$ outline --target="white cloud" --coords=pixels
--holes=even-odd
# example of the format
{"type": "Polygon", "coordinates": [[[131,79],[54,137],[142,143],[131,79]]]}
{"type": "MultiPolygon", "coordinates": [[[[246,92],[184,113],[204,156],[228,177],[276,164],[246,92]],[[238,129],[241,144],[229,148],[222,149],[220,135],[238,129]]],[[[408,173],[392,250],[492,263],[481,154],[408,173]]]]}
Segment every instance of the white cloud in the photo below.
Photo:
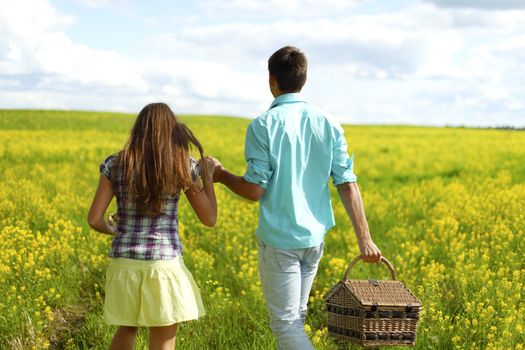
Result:
{"type": "Polygon", "coordinates": [[[76,3],[82,6],[88,7],[91,8],[106,8],[114,5],[123,1],[119,0],[75,0],[76,3]]]}
{"type": "Polygon", "coordinates": [[[230,18],[242,18],[246,20],[253,18],[260,20],[271,20],[287,18],[299,18],[312,17],[316,18],[327,15],[340,13],[351,8],[366,0],[325,0],[321,1],[315,0],[289,0],[285,1],[277,0],[232,0],[228,1],[218,0],[201,0],[199,5],[203,13],[209,18],[218,18],[222,20],[230,18]]]}
{"type": "Polygon", "coordinates": [[[196,25],[177,34],[156,37],[158,47],[167,48],[166,52],[203,59],[216,57],[233,66],[246,68],[246,63],[259,62],[258,69],[262,69],[268,56],[276,49],[287,44],[296,45],[305,51],[311,63],[312,70],[324,64],[342,70],[347,77],[372,78],[405,78],[416,77],[462,79],[480,79],[489,74],[485,61],[490,60],[495,50],[490,38],[506,40],[505,48],[510,49],[520,45],[519,40],[504,39],[516,37],[514,33],[523,14],[509,13],[489,15],[482,11],[483,15],[475,22],[465,14],[473,11],[445,11],[430,5],[416,5],[408,10],[378,15],[356,15],[335,19],[278,20],[263,23],[239,22],[196,25]]]}
{"type": "Polygon", "coordinates": [[[227,113],[235,113],[238,107],[250,104],[260,106],[261,100],[253,97],[265,94],[266,74],[240,72],[223,63],[218,63],[205,57],[197,62],[191,58],[164,59],[156,58],[139,59],[128,57],[114,51],[95,49],[72,42],[62,29],[75,21],[72,17],[61,15],[44,0],[30,1],[33,7],[22,1],[10,4],[2,3],[0,10],[0,103],[7,103],[15,107],[111,109],[135,110],[152,100],[176,100],[179,107],[189,111],[204,113],[217,113],[221,108],[227,113]],[[37,17],[44,12],[47,19],[31,21],[26,18],[37,17]],[[31,25],[20,25],[16,18],[25,18],[31,25]],[[15,91],[5,91],[6,88],[15,88],[15,91]]]}
{"type": "Polygon", "coordinates": [[[156,59],[154,60],[147,60],[143,62],[148,80],[160,82],[164,81],[168,83],[157,85],[165,91],[167,90],[173,92],[177,91],[179,96],[185,94],[204,99],[220,99],[234,101],[238,101],[255,102],[259,100],[258,96],[266,92],[266,76],[265,72],[261,74],[240,72],[223,63],[216,63],[212,61],[195,61],[188,59],[156,59]],[[173,83],[178,83],[177,88],[173,88],[173,83]]]}
{"type": "Polygon", "coordinates": [[[93,49],[86,46],[73,43],[63,31],[64,26],[69,25],[75,21],[72,17],[62,15],[49,5],[48,1],[36,0],[22,0],[14,2],[2,2],[0,6],[0,21],[2,28],[0,35],[0,74],[15,80],[31,75],[35,77],[36,83],[34,87],[54,89],[66,84],[95,88],[100,87],[110,87],[147,91],[148,83],[141,78],[136,62],[115,52],[93,49]]]}
{"type": "Polygon", "coordinates": [[[476,8],[489,9],[508,9],[525,8],[525,2],[522,0],[464,0],[425,0],[423,1],[431,2],[439,6],[448,7],[476,8]]]}
{"type": "Polygon", "coordinates": [[[172,54],[189,55],[203,59],[210,57],[219,57],[229,64],[245,68],[247,62],[259,64],[258,69],[265,69],[266,61],[272,52],[282,46],[289,44],[295,45],[304,50],[310,60],[329,65],[344,63],[358,66],[356,74],[385,76],[385,74],[400,74],[413,71],[421,48],[428,46],[426,38],[415,33],[409,28],[397,28],[393,21],[382,23],[381,19],[374,22],[370,21],[370,16],[356,16],[355,18],[334,20],[278,20],[273,22],[258,24],[242,22],[195,26],[176,35],[164,35],[154,38],[158,48],[163,48],[172,54]]]}
{"type": "MultiPolygon", "coordinates": [[[[238,0],[227,2],[208,0],[201,3],[207,21],[183,21],[184,25],[163,33],[156,32],[143,41],[150,43],[140,50],[146,53],[140,57],[112,50],[100,50],[74,41],[67,33],[71,26],[79,25],[73,16],[61,14],[45,0],[0,2],[0,104],[12,107],[67,108],[137,111],[147,103],[160,100],[171,103],[177,112],[224,114],[254,116],[267,108],[271,98],[267,86],[266,61],[270,54],[281,46],[291,44],[303,49],[309,59],[309,77],[303,93],[313,102],[348,121],[362,123],[371,122],[431,124],[466,124],[477,125],[510,123],[524,125],[525,69],[525,10],[486,11],[482,8],[442,7],[426,2],[388,12],[353,11],[368,3],[356,1],[290,1],[278,8],[275,1],[238,0]],[[264,20],[252,20],[259,13],[264,20]],[[282,8],[280,16],[274,13],[282,8]]],[[[94,1],[111,6],[115,1],[94,1]]]]}

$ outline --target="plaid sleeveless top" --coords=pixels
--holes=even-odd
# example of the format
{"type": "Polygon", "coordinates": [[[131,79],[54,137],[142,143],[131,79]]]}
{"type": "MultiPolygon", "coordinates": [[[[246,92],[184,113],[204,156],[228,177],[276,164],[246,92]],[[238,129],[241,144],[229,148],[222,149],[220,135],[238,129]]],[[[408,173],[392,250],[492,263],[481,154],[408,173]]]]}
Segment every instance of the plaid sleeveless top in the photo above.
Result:
{"type": "MultiPolygon", "coordinates": [[[[117,155],[113,154],[105,159],[100,165],[100,173],[111,180],[117,203],[117,226],[116,233],[111,246],[109,254],[110,258],[125,258],[141,260],[170,260],[183,253],[183,248],[178,231],[178,205],[180,197],[180,190],[176,195],[168,197],[163,208],[163,213],[156,217],[142,215],[133,201],[127,189],[122,175],[117,173],[112,177],[112,167],[117,155]]],[[[199,165],[192,157],[190,160],[192,175],[195,179],[199,174],[199,165]]]]}

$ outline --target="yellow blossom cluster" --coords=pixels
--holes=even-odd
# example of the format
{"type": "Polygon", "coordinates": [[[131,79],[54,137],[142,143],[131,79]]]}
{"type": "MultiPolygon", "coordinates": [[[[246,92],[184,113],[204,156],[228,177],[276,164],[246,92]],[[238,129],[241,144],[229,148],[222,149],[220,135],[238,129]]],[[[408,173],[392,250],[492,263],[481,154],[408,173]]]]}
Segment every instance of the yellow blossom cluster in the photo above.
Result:
{"type": "MultiPolygon", "coordinates": [[[[382,252],[396,267],[399,277],[424,303],[415,349],[523,349],[525,342],[525,268],[523,264],[525,231],[525,133],[510,131],[378,126],[344,127],[350,149],[355,156],[355,170],[363,197],[372,236],[382,252]]],[[[134,117],[120,114],[26,111],[0,111],[0,348],[28,349],[32,348],[107,349],[113,330],[101,320],[104,294],[104,274],[111,237],[96,233],[87,227],[85,217],[97,183],[99,163],[107,156],[119,150],[125,141],[134,117]],[[84,310],[78,316],[70,310],[84,310]]],[[[274,348],[258,275],[256,230],[258,209],[256,204],[240,199],[220,185],[216,185],[219,218],[216,228],[209,229],[201,225],[185,199],[180,204],[179,222],[185,261],[200,286],[207,313],[201,321],[186,323],[179,330],[179,347],[190,349],[259,349],[274,348]]],[[[359,252],[356,239],[344,209],[332,187],[332,197],[337,225],[326,234],[324,254],[309,299],[309,311],[305,327],[316,349],[335,349],[340,347],[328,334],[323,295],[342,278],[348,264],[359,252]]],[[[243,156],[244,135],[249,120],[231,118],[185,117],[185,121],[202,142],[207,154],[215,156],[229,169],[238,174],[245,171],[243,156]]],[[[389,279],[390,275],[384,266],[357,264],[349,277],[359,279],[389,279]]],[[[139,333],[137,348],[147,348],[147,335],[139,333]]]]}

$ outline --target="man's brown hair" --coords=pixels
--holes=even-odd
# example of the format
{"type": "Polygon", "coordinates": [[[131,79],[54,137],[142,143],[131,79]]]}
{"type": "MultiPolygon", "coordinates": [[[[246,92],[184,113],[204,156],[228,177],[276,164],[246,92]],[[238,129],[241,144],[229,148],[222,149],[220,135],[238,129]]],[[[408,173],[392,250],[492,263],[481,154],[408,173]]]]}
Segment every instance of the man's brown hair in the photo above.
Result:
{"type": "MultiPolygon", "coordinates": [[[[130,137],[124,148],[117,157],[117,169],[122,172],[125,185],[133,196],[141,212],[150,216],[156,216],[162,213],[164,204],[168,196],[176,195],[180,190],[192,188],[193,182],[190,166],[190,148],[195,147],[204,159],[202,146],[190,129],[178,120],[170,108],[165,103],[153,103],[144,107],[139,114],[131,131],[130,137]]],[[[207,180],[201,175],[203,182],[207,180]]]]}
{"type": "Polygon", "coordinates": [[[285,46],[272,54],[268,61],[268,69],[270,74],[275,77],[281,91],[284,92],[299,92],[305,83],[307,76],[307,60],[305,55],[298,48],[291,46],[285,46]]]}

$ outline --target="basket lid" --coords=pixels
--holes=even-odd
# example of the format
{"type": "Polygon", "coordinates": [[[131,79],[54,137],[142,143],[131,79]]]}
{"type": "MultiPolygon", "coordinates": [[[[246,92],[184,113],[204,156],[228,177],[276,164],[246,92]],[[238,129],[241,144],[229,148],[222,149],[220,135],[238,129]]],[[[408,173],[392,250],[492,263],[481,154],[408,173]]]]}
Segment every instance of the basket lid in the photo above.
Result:
{"type": "Polygon", "coordinates": [[[323,297],[324,300],[327,301],[342,288],[346,289],[343,282],[341,281],[332,287],[323,297]]]}
{"type": "Polygon", "coordinates": [[[329,290],[324,299],[327,303],[336,293],[349,293],[353,295],[356,300],[363,306],[369,306],[406,307],[421,307],[421,302],[415,296],[403,283],[396,280],[396,273],[394,267],[383,255],[380,260],[390,269],[392,280],[352,280],[347,278],[353,266],[363,257],[358,256],[350,263],[346,271],[342,280],[329,290]]]}
{"type": "Polygon", "coordinates": [[[363,306],[370,306],[375,305],[396,307],[409,305],[415,307],[421,307],[421,303],[407,287],[401,282],[393,280],[382,280],[378,281],[372,280],[347,280],[342,283],[350,293],[352,293],[363,306]]]}

